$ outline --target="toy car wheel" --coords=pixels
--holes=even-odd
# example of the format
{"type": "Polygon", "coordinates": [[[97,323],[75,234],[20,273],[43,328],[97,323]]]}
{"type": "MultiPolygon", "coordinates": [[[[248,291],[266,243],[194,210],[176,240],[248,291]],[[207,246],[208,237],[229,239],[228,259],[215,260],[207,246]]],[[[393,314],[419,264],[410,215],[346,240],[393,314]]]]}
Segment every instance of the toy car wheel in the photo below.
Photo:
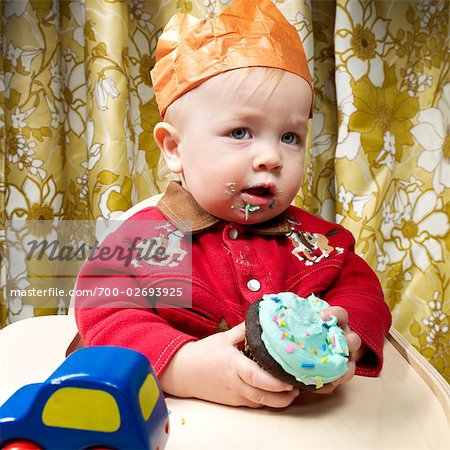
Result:
{"type": "Polygon", "coordinates": [[[1,450],[43,450],[43,448],[36,444],[30,441],[19,440],[15,440],[17,441],[10,442],[4,446],[1,447],[1,450]]]}

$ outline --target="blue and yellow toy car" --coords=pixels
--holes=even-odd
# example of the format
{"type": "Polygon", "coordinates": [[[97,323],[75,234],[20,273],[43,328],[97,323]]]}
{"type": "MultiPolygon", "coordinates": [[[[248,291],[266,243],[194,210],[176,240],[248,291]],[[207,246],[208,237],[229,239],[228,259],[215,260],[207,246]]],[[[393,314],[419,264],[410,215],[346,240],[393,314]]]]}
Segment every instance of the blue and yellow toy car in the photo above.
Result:
{"type": "Polygon", "coordinates": [[[118,347],[87,347],[79,350],[70,355],[45,382],[27,385],[21,388],[0,407],[0,449],[105,449],[140,449],[163,450],[167,441],[169,430],[168,412],[164,398],[150,364],[142,354],[129,349],[118,347]]]}

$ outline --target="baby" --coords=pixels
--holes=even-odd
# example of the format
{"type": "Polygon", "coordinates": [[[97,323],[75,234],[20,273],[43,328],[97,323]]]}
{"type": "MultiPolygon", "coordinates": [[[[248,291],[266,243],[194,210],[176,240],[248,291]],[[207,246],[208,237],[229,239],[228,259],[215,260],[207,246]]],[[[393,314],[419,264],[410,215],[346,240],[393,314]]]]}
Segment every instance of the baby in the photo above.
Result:
{"type": "MultiPolygon", "coordinates": [[[[136,261],[125,268],[110,261],[101,272],[115,275],[102,280],[102,284],[128,293],[131,287],[168,286],[181,272],[171,272],[169,266],[181,267],[188,251],[192,256],[192,305],[188,308],[167,308],[154,297],[145,309],[131,294],[113,302],[102,296],[102,308],[84,307],[78,298],[76,316],[80,333],[86,345],[118,345],[136,349],[148,357],[166,393],[182,397],[194,397],[229,405],[285,407],[298,395],[298,390],[268,374],[240,351],[245,332],[243,323],[248,306],[264,294],[291,291],[305,298],[313,292],[333,306],[321,313],[325,321],[334,315],[345,332],[350,353],[347,374],[319,391],[328,393],[357,374],[375,376],[381,371],[383,340],[392,322],[378,280],[367,264],[354,253],[354,238],[345,229],[290,205],[298,191],[302,180],[308,123],[311,116],[313,90],[303,47],[296,31],[269,0],[236,0],[216,20],[201,20],[182,14],[174,16],[160,37],[152,76],[156,98],[164,121],[155,125],[154,136],[171,172],[179,175],[180,182],[172,182],[156,207],[149,207],[136,214],[132,219],[167,221],[164,229],[166,246],[171,238],[184,253],[178,253],[163,270],[164,258],[160,259],[157,278],[147,276],[157,266],[136,261]]],[[[90,275],[98,270],[99,260],[85,263],[76,288],[94,287],[90,275]]],[[[151,236],[151,225],[145,231],[151,236]]]]}

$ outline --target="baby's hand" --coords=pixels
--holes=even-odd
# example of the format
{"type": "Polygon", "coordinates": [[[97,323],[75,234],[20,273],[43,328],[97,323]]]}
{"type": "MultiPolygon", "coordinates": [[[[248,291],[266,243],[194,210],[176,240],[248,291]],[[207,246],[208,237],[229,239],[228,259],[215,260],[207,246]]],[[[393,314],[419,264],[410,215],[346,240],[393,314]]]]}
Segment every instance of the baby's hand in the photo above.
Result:
{"type": "Polygon", "coordinates": [[[348,313],[344,308],[337,306],[332,306],[334,307],[327,308],[321,311],[321,316],[323,320],[328,321],[333,316],[337,318],[339,326],[343,329],[349,350],[349,356],[347,365],[348,369],[346,373],[340,378],[328,384],[316,392],[319,394],[327,394],[332,392],[339,385],[350,381],[354,375],[356,367],[356,362],[363,357],[367,349],[361,340],[358,334],[350,330],[348,323],[348,313]]]}
{"type": "Polygon", "coordinates": [[[277,407],[281,408],[290,405],[299,392],[290,385],[278,380],[244,355],[237,347],[244,341],[245,327],[243,323],[226,332],[218,333],[198,341],[185,344],[176,354],[160,378],[161,387],[166,393],[181,397],[194,397],[218,403],[234,406],[246,406],[254,408],[265,406],[277,407]]]}

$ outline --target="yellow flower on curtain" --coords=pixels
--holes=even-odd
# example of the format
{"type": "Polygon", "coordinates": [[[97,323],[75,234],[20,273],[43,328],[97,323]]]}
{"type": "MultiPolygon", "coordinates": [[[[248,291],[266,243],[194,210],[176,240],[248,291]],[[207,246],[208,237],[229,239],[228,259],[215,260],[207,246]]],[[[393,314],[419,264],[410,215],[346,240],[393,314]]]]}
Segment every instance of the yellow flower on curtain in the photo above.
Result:
{"type": "Polygon", "coordinates": [[[336,26],[335,43],[338,60],[337,68],[344,65],[355,80],[359,80],[362,76],[367,75],[371,83],[376,86],[381,86],[383,79],[383,59],[392,45],[392,40],[388,32],[389,20],[384,19],[377,14],[375,1],[348,0],[344,2],[338,2],[338,8],[343,12],[336,17],[336,26]]]}
{"type": "Polygon", "coordinates": [[[423,314],[421,320],[414,319],[410,325],[409,330],[411,334],[417,341],[417,345],[420,352],[443,374],[446,379],[450,379],[450,371],[448,365],[448,357],[450,353],[450,340],[448,339],[449,331],[449,315],[444,312],[445,303],[449,301],[449,296],[442,297],[442,292],[448,292],[449,280],[445,280],[438,286],[439,290],[434,291],[432,298],[431,296],[432,290],[428,296],[426,304],[428,311],[423,314]]]}
{"type": "Polygon", "coordinates": [[[7,61],[10,65],[11,69],[15,69],[18,73],[22,75],[26,75],[30,73],[31,69],[31,65],[33,61],[42,51],[38,49],[32,50],[26,50],[18,46],[16,46],[12,43],[9,43],[8,47],[7,47],[5,56],[7,61]]]}
{"type": "Polygon", "coordinates": [[[8,162],[13,165],[17,165],[17,168],[22,171],[27,171],[34,175],[38,175],[41,179],[45,179],[48,173],[42,168],[43,160],[34,157],[35,153],[34,149],[37,145],[36,140],[27,140],[23,135],[12,132],[9,136],[6,137],[6,153],[8,162]]]}
{"type": "Polygon", "coordinates": [[[418,123],[410,130],[416,141],[423,147],[424,152],[419,155],[418,162],[418,166],[433,174],[433,187],[436,193],[442,193],[445,188],[450,188],[450,87],[450,83],[447,83],[442,89],[441,97],[439,99],[437,108],[428,108],[419,112],[418,123]]]}
{"type": "MultiPolygon", "coordinates": [[[[54,225],[62,215],[62,205],[63,193],[58,191],[54,179],[50,176],[41,186],[30,177],[26,177],[21,186],[17,186],[11,183],[6,186],[6,206],[5,210],[6,218],[11,222],[7,222],[7,233],[5,237],[8,259],[5,269],[9,293],[13,289],[30,289],[39,285],[43,282],[46,286],[46,276],[53,273],[57,273],[58,261],[48,261],[43,271],[43,259],[35,260],[29,258],[29,249],[32,241],[51,240],[57,239],[54,229],[54,225]]],[[[20,319],[33,316],[37,305],[49,309],[47,313],[55,312],[53,300],[16,295],[10,298],[8,312],[8,321],[13,322],[20,319]]]]}
{"type": "Polygon", "coordinates": [[[431,311],[430,315],[422,319],[422,323],[427,326],[430,331],[429,332],[426,337],[427,344],[434,344],[435,341],[440,338],[443,338],[448,331],[449,331],[449,327],[447,321],[447,317],[442,311],[442,303],[439,299],[439,291],[435,291],[433,297],[434,298],[427,303],[431,311]]]}
{"type": "Polygon", "coordinates": [[[22,219],[33,220],[52,220],[56,217],[62,217],[62,207],[63,193],[59,192],[52,176],[46,180],[42,186],[27,176],[20,187],[11,183],[6,186],[6,202],[5,212],[8,220],[22,219]]]}
{"type": "Polygon", "coordinates": [[[409,96],[406,91],[399,91],[394,66],[386,66],[383,87],[375,87],[366,75],[359,80],[351,83],[354,97],[354,103],[356,110],[349,118],[348,130],[361,133],[361,146],[367,154],[370,163],[376,166],[383,163],[389,154],[396,162],[401,161],[403,153],[403,146],[414,144],[410,131],[413,126],[412,118],[417,114],[419,107],[417,98],[409,96]],[[385,157],[379,157],[380,152],[385,157]]]}
{"type": "Polygon", "coordinates": [[[108,101],[110,97],[114,99],[120,96],[120,92],[117,87],[113,79],[109,77],[104,76],[100,76],[99,79],[95,85],[94,92],[95,100],[96,98],[97,107],[99,110],[104,111],[108,109],[108,101]]]}
{"type": "Polygon", "coordinates": [[[392,263],[401,262],[404,274],[414,265],[425,273],[434,263],[443,262],[443,240],[449,229],[449,219],[442,209],[442,200],[434,191],[428,190],[424,191],[421,187],[422,183],[410,180],[406,181],[400,180],[395,187],[395,194],[391,201],[383,202],[382,216],[383,220],[380,230],[384,239],[383,248],[388,255],[392,263]]]}
{"type": "Polygon", "coordinates": [[[360,220],[363,216],[363,212],[364,208],[367,203],[372,197],[370,194],[366,195],[358,195],[351,191],[346,189],[344,185],[341,184],[338,189],[336,201],[336,220],[339,221],[343,219],[345,215],[347,215],[356,221],[360,220]]]}
{"type": "Polygon", "coordinates": [[[149,12],[145,10],[145,3],[141,0],[128,0],[128,14],[130,19],[136,21],[139,27],[140,28],[147,31],[149,34],[153,33],[155,29],[155,25],[152,21],[152,16],[149,12]]]}
{"type": "Polygon", "coordinates": [[[117,176],[110,171],[104,170],[98,175],[96,184],[99,189],[101,184],[102,186],[110,186],[104,190],[100,196],[99,208],[101,212],[101,218],[110,219],[118,219],[120,215],[131,207],[131,199],[133,187],[130,177],[126,177],[121,185],[113,183],[117,180],[117,176]]]}

